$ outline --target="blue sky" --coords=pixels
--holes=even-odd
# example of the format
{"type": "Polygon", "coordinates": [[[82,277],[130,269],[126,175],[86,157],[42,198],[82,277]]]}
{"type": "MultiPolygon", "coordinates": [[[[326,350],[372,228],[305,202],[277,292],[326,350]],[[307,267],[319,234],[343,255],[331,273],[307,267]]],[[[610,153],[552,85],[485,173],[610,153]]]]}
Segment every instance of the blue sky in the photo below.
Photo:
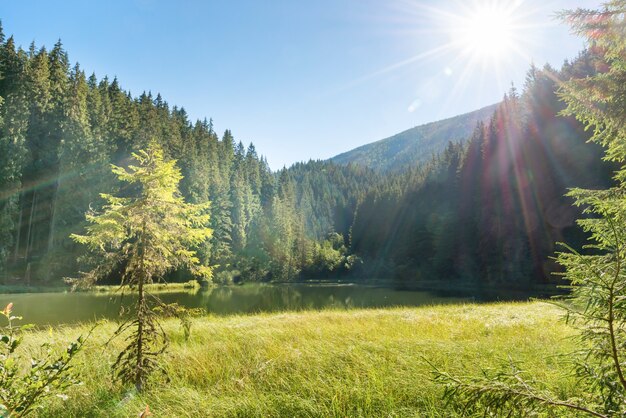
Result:
{"type": "Polygon", "coordinates": [[[31,41],[51,47],[60,37],[73,62],[78,61],[87,72],[118,77],[123,87],[136,95],[144,91],[160,92],[171,105],[184,106],[191,118],[213,118],[217,130],[231,129],[237,140],[253,142],[274,169],[307,159],[327,158],[360,145],[386,137],[417,125],[462,113],[497,102],[513,82],[520,88],[531,60],[540,66],[547,62],[558,68],[565,58],[573,58],[582,47],[582,40],[570,35],[568,29],[553,18],[554,12],[566,8],[599,6],[599,0],[442,0],[290,0],[170,1],[152,0],[66,1],[0,0],[0,14],[6,35],[14,34],[17,43],[27,48],[31,41]],[[510,18],[515,21],[515,53],[503,52],[482,64],[458,47],[450,47],[451,34],[458,22],[488,4],[514,3],[510,18]]]}

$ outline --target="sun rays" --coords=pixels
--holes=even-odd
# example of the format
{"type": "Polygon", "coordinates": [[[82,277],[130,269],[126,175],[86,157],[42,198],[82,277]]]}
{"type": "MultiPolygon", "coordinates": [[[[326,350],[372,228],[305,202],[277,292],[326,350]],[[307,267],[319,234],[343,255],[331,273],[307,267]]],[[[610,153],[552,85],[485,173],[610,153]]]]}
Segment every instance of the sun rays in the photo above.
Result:
{"type": "Polygon", "coordinates": [[[545,24],[538,23],[540,14],[549,12],[545,9],[531,6],[521,0],[500,1],[488,0],[474,0],[464,2],[454,1],[449,8],[423,6],[412,2],[416,14],[426,14],[433,22],[432,35],[441,38],[445,45],[439,57],[443,62],[447,61],[446,75],[452,76],[450,69],[458,69],[454,75],[453,82],[448,90],[448,101],[457,100],[469,83],[481,85],[494,82],[503,94],[508,88],[512,79],[511,74],[532,63],[531,52],[534,32],[545,24]]]}
{"type": "Polygon", "coordinates": [[[467,53],[497,59],[501,54],[505,54],[514,45],[513,36],[512,36],[514,28],[512,21],[513,14],[511,10],[498,7],[484,7],[474,11],[470,16],[461,20],[456,36],[456,42],[462,45],[467,53]]]}
{"type": "MultiPolygon", "coordinates": [[[[520,0],[479,0],[440,2],[429,2],[414,0],[408,0],[398,3],[393,16],[387,18],[394,28],[392,33],[405,43],[413,39],[422,49],[416,49],[414,54],[358,77],[348,82],[339,91],[376,78],[396,76],[400,71],[418,73],[423,81],[438,78],[440,83],[445,85],[439,99],[447,104],[459,100],[467,93],[468,87],[495,85],[504,95],[520,71],[525,71],[533,61],[533,51],[541,41],[542,29],[555,25],[549,18],[555,7],[550,0],[542,3],[520,0]],[[425,67],[432,67],[433,62],[439,64],[440,72],[436,74],[423,73],[425,67]]],[[[428,98],[416,96],[407,104],[409,113],[416,110],[416,103],[428,104],[428,98]]]]}

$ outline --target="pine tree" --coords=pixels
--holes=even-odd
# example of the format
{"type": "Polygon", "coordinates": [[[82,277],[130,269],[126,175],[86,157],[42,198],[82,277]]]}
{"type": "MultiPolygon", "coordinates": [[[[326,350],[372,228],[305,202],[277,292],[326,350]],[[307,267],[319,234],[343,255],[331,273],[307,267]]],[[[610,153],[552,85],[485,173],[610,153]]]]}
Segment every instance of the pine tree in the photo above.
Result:
{"type": "Polygon", "coordinates": [[[86,246],[99,257],[96,267],[85,273],[77,284],[89,285],[121,268],[122,284],[138,289],[135,318],[119,327],[117,335],[132,327],[134,331],[127,337],[128,345],[119,355],[114,365],[120,380],[133,382],[138,390],[142,389],[150,372],[157,367],[156,356],[164,350],[166,341],[145,292],[145,285],[163,279],[167,272],[184,267],[196,275],[210,279],[211,268],[200,264],[195,252],[191,248],[201,244],[211,237],[212,231],[206,226],[209,222],[208,203],[199,205],[185,203],[178,191],[178,185],[182,177],[174,159],[166,162],[162,150],[153,144],[147,150],[134,153],[133,158],[136,164],[125,168],[113,166],[113,171],[119,179],[133,189],[133,195],[129,197],[119,197],[106,194],[101,195],[107,202],[101,213],[87,213],[89,224],[86,235],[72,235],[73,239],[86,246]]]}
{"type": "Polygon", "coordinates": [[[578,376],[591,387],[597,387],[598,402],[604,411],[615,411],[615,415],[626,415],[626,371],[624,367],[623,352],[626,346],[626,273],[622,267],[626,262],[626,136],[626,52],[626,0],[614,0],[605,4],[605,9],[600,11],[577,10],[564,15],[579,34],[586,36],[592,48],[600,53],[602,65],[594,76],[583,79],[573,79],[563,84],[560,94],[567,104],[564,114],[574,116],[594,133],[591,140],[604,146],[606,150],[605,159],[622,164],[614,177],[616,185],[606,190],[574,188],[568,195],[574,199],[575,205],[585,207],[584,212],[591,214],[591,218],[579,219],[578,224],[592,237],[588,247],[593,253],[581,254],[571,249],[558,255],[558,262],[566,268],[565,277],[572,283],[572,297],[575,302],[568,310],[568,319],[581,330],[581,343],[588,345],[577,369],[578,376]]]}
{"type": "Polygon", "coordinates": [[[567,105],[564,114],[574,116],[593,132],[592,141],[602,144],[606,150],[605,159],[620,163],[621,167],[615,174],[615,186],[604,190],[574,188],[567,194],[591,216],[579,220],[578,224],[590,234],[590,242],[582,253],[566,245],[566,251],[559,253],[557,260],[566,270],[564,275],[572,285],[571,302],[562,305],[566,312],[565,319],[579,329],[580,348],[576,356],[573,373],[584,391],[580,397],[573,399],[563,399],[546,389],[538,387],[537,383],[515,366],[490,378],[462,379],[438,371],[437,377],[446,384],[446,396],[464,405],[465,411],[486,408],[485,414],[511,413],[515,409],[525,416],[544,410],[563,408],[599,417],[626,416],[626,373],[623,356],[626,345],[626,272],[623,267],[626,263],[626,138],[626,107],[624,101],[626,94],[626,0],[614,0],[604,4],[603,10],[580,10],[565,12],[563,16],[600,56],[596,74],[582,79],[572,79],[562,84],[560,93],[567,105]]]}
{"type": "Polygon", "coordinates": [[[23,51],[16,51],[12,36],[0,48],[0,276],[4,273],[9,258],[17,258],[20,241],[21,212],[20,207],[23,172],[27,152],[26,145],[28,124],[30,115],[26,88],[27,84],[25,69],[27,59],[23,51]]]}

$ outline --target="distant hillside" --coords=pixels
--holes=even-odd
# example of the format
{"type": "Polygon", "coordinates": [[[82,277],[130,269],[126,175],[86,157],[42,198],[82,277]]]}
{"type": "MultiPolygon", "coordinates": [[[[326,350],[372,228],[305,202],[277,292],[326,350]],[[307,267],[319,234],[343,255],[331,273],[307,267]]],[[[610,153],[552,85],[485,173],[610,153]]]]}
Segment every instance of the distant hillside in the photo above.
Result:
{"type": "Polygon", "coordinates": [[[494,104],[475,111],[450,118],[418,126],[392,136],[354,149],[336,156],[331,159],[334,163],[343,164],[354,163],[384,172],[389,171],[396,171],[411,165],[429,160],[433,154],[438,154],[444,150],[449,141],[456,142],[466,142],[472,134],[477,122],[489,120],[498,105],[494,104]]]}

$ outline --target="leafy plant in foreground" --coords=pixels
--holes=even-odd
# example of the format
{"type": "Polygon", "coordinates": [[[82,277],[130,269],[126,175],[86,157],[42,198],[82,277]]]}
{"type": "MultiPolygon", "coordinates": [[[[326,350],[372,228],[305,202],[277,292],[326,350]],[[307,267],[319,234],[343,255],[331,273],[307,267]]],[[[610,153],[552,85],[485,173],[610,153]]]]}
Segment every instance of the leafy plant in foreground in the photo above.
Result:
{"type": "Polygon", "coordinates": [[[0,313],[7,320],[8,325],[2,328],[0,336],[0,416],[7,417],[24,417],[33,412],[45,398],[57,396],[65,399],[64,390],[80,382],[72,372],[70,363],[83,347],[85,340],[82,336],[70,344],[62,354],[55,356],[46,344],[41,347],[46,350],[46,354],[40,358],[30,358],[27,362],[31,365],[25,373],[21,371],[28,363],[18,355],[17,351],[22,342],[23,332],[33,327],[29,325],[14,325],[15,321],[21,320],[21,318],[12,314],[13,303],[9,303],[0,313]]]}
{"type": "Polygon", "coordinates": [[[605,160],[623,164],[614,177],[616,185],[608,190],[573,189],[568,194],[577,206],[581,206],[589,217],[577,222],[590,236],[590,242],[586,247],[586,254],[581,254],[564,244],[567,251],[559,253],[556,259],[565,269],[564,276],[570,281],[572,291],[568,303],[560,304],[566,311],[565,320],[579,329],[580,349],[574,356],[573,372],[583,389],[580,398],[562,399],[519,370],[514,364],[510,371],[505,370],[478,378],[459,378],[440,371],[436,371],[436,379],[446,385],[445,398],[462,406],[465,412],[481,409],[489,413],[525,416],[554,408],[567,408],[570,412],[602,417],[626,416],[626,164],[626,34],[626,0],[614,0],[604,4],[600,11],[580,10],[564,13],[562,17],[569,22],[576,32],[587,37],[589,45],[600,58],[596,63],[596,75],[582,79],[573,79],[562,84],[560,94],[568,106],[564,113],[575,117],[594,132],[591,140],[605,146],[605,160]]]}

